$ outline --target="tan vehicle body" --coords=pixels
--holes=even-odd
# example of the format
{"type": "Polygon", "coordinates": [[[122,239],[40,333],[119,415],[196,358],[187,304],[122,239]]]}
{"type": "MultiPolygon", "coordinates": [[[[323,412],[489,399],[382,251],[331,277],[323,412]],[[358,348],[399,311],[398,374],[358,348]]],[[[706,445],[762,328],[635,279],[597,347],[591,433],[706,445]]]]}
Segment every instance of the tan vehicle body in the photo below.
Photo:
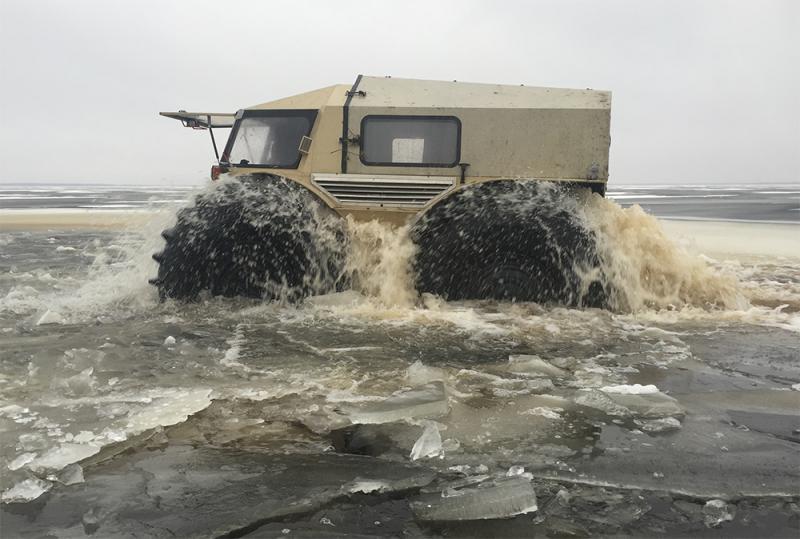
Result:
{"type": "MultiPolygon", "coordinates": [[[[288,178],[306,187],[337,212],[361,220],[375,219],[400,224],[407,222],[465,184],[501,179],[525,178],[587,185],[602,193],[608,178],[611,93],[605,91],[564,89],[359,76],[354,86],[336,85],[246,108],[235,115],[238,120],[249,111],[312,109],[318,111],[309,135],[311,143],[302,154],[297,168],[266,168],[228,163],[224,152],[219,163],[232,175],[269,173],[288,178]],[[363,163],[362,119],[370,116],[422,116],[455,117],[460,122],[458,162],[445,167],[417,165],[371,165],[363,163]]],[[[200,118],[200,127],[230,127],[235,116],[182,113],[161,113],[185,121],[191,117],[200,118]]]]}

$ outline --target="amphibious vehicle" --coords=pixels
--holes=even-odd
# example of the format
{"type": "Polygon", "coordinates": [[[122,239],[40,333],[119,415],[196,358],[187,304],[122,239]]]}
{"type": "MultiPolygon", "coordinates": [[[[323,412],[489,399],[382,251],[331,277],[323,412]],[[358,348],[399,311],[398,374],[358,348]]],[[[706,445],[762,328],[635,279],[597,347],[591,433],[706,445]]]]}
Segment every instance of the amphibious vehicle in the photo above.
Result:
{"type": "Polygon", "coordinates": [[[226,113],[161,112],[191,128],[209,130],[217,159],[211,178],[221,180],[217,188],[198,196],[193,206],[180,210],[175,227],[164,231],[165,249],[152,257],[160,264],[157,278],[152,280],[162,298],[193,299],[204,291],[217,295],[296,299],[349,287],[347,270],[347,219],[383,221],[398,226],[408,225],[417,250],[413,266],[418,291],[434,293],[449,299],[491,298],[599,306],[604,300],[593,234],[580,216],[580,199],[590,192],[604,196],[608,169],[611,94],[604,91],[403,79],[359,75],[352,85],[336,85],[226,113]],[[220,155],[213,130],[229,127],[230,133],[220,155]]]}

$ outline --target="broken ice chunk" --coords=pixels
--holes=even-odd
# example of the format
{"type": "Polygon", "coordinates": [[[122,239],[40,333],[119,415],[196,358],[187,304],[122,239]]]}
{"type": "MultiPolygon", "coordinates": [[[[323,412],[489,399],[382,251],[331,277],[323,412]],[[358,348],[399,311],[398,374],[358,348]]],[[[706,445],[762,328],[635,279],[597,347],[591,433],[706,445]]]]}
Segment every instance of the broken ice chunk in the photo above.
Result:
{"type": "Polygon", "coordinates": [[[559,412],[563,411],[563,408],[534,407],[530,409],[520,412],[521,415],[537,415],[553,420],[558,420],[562,418],[559,412]]]}
{"type": "Polygon", "coordinates": [[[416,360],[408,369],[406,375],[408,381],[413,384],[423,384],[435,381],[442,381],[446,379],[446,374],[443,369],[427,366],[423,364],[420,360],[416,360]]]}
{"type": "Polygon", "coordinates": [[[353,423],[372,424],[387,423],[405,419],[422,418],[433,418],[445,415],[449,412],[449,408],[444,384],[440,381],[435,381],[410,390],[398,393],[378,403],[367,403],[360,407],[345,410],[353,423]]]}
{"type": "Polygon", "coordinates": [[[36,323],[37,326],[45,325],[58,324],[64,324],[64,319],[59,313],[49,310],[47,310],[39,319],[36,323]]]}
{"type": "Polygon", "coordinates": [[[634,394],[608,394],[616,403],[627,408],[632,411],[634,415],[647,418],[662,418],[672,416],[684,416],[684,409],[678,404],[677,400],[661,392],[654,393],[634,394]]]}
{"type": "Polygon", "coordinates": [[[509,365],[512,372],[543,376],[558,377],[566,376],[566,371],[542,359],[536,355],[511,355],[509,358],[509,365]]]}
{"type": "Polygon", "coordinates": [[[422,495],[411,503],[411,509],[417,518],[424,521],[464,521],[506,518],[536,511],[538,507],[534,489],[529,479],[517,476],[497,480],[493,482],[483,482],[477,486],[458,489],[445,489],[440,493],[433,493],[422,495]]]}
{"type": "Polygon", "coordinates": [[[372,480],[364,480],[362,481],[356,481],[349,485],[348,492],[353,493],[364,493],[366,494],[374,492],[381,492],[391,490],[391,485],[384,481],[372,480]]]}
{"type": "Polygon", "coordinates": [[[35,459],[37,455],[36,453],[32,453],[23,453],[18,456],[7,464],[8,469],[13,471],[21,468],[29,463],[35,459]]]}
{"type": "Polygon", "coordinates": [[[601,387],[600,390],[606,393],[610,393],[628,395],[639,395],[660,393],[656,385],[645,385],[635,384],[629,385],[623,384],[621,385],[609,386],[601,387]]]}
{"type": "Polygon", "coordinates": [[[83,467],[76,463],[67,465],[54,479],[66,485],[71,485],[85,482],[84,481],[83,467]]]}
{"type": "Polygon", "coordinates": [[[609,415],[620,416],[627,416],[631,414],[630,410],[614,401],[606,394],[598,390],[591,389],[578,391],[573,398],[574,402],[579,405],[599,410],[609,415]]]}
{"type": "Polygon", "coordinates": [[[84,444],[64,443],[59,446],[52,448],[40,456],[29,463],[28,467],[36,473],[41,473],[47,471],[60,471],[68,465],[97,454],[100,450],[99,446],[84,444]]]}
{"type": "Polygon", "coordinates": [[[707,502],[703,508],[704,522],[707,527],[717,527],[726,521],[733,521],[735,514],[735,507],[726,503],[724,500],[718,499],[714,499],[707,502]]]}
{"type": "Polygon", "coordinates": [[[47,440],[41,434],[35,433],[27,433],[19,435],[19,444],[24,450],[29,451],[41,450],[46,448],[48,444],[47,440]]]}
{"type": "Polygon", "coordinates": [[[3,502],[9,503],[24,502],[36,499],[51,488],[52,484],[37,478],[31,478],[23,481],[2,493],[1,498],[3,502]]]}
{"type": "Polygon", "coordinates": [[[681,423],[678,419],[671,417],[667,417],[663,418],[646,420],[640,420],[638,419],[634,421],[636,425],[640,427],[642,431],[650,433],[658,433],[681,428],[681,423]]]}
{"type": "Polygon", "coordinates": [[[524,476],[522,477],[532,478],[531,474],[525,472],[525,468],[523,466],[515,465],[510,467],[506,473],[506,477],[524,476]]]}
{"type": "Polygon", "coordinates": [[[658,391],[652,393],[648,392],[640,393],[612,393],[595,389],[579,390],[573,398],[576,404],[600,410],[609,415],[618,416],[628,416],[632,415],[647,418],[663,418],[671,416],[682,416],[685,412],[675,399],[658,391]]]}
{"type": "Polygon", "coordinates": [[[424,431],[414,445],[411,451],[410,457],[413,461],[422,458],[439,456],[442,452],[442,441],[438,426],[434,421],[426,421],[424,431]]]}

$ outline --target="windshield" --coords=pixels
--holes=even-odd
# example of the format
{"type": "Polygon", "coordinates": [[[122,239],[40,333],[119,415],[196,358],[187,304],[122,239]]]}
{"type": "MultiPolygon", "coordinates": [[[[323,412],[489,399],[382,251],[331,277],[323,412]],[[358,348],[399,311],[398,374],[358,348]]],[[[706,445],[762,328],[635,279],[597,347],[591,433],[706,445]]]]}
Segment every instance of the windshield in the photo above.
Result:
{"type": "Polygon", "coordinates": [[[244,113],[244,117],[237,121],[227,145],[223,160],[233,165],[241,165],[280,168],[296,168],[299,164],[301,157],[299,150],[302,137],[310,134],[316,114],[316,110],[300,110],[296,111],[249,111],[244,113]]]}

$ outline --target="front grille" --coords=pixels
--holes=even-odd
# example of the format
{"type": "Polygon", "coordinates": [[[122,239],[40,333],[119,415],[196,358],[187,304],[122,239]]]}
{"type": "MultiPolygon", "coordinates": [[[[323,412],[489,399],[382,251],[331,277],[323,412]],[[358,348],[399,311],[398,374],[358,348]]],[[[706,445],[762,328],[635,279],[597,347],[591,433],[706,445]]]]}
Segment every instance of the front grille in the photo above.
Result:
{"type": "Polygon", "coordinates": [[[313,182],[343,205],[357,205],[407,207],[422,207],[434,198],[454,187],[455,178],[427,177],[357,177],[351,176],[315,176],[313,182]]]}

